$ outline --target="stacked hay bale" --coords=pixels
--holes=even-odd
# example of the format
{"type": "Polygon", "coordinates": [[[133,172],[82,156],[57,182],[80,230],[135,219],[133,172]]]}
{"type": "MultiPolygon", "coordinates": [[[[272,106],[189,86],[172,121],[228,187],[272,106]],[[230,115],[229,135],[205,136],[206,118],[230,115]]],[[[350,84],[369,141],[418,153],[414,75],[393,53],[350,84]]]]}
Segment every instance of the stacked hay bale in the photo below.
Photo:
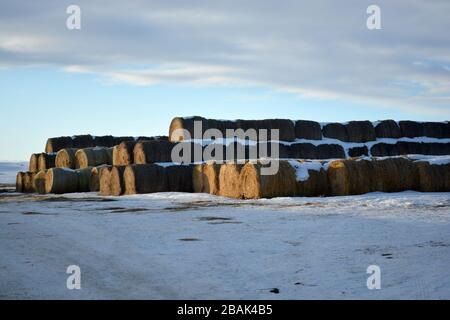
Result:
{"type": "Polygon", "coordinates": [[[450,164],[431,164],[425,161],[416,161],[415,164],[418,174],[418,186],[417,190],[423,192],[450,192],[450,164]]]}
{"type": "Polygon", "coordinates": [[[222,164],[219,171],[218,192],[219,195],[231,198],[239,199],[243,198],[242,184],[240,179],[242,169],[245,165],[233,162],[229,162],[231,163],[222,164]]]}
{"type": "Polygon", "coordinates": [[[90,191],[93,192],[100,192],[100,173],[103,168],[111,168],[111,166],[105,165],[100,165],[102,166],[93,167],[91,172],[90,185],[90,191]]]}
{"type": "Polygon", "coordinates": [[[193,191],[196,193],[208,193],[214,195],[220,195],[220,184],[219,177],[221,165],[215,162],[207,162],[209,163],[199,164],[194,166],[192,175],[193,185],[193,191]]]}
{"type": "Polygon", "coordinates": [[[47,170],[55,167],[56,165],[56,158],[57,154],[55,153],[51,153],[49,154],[45,153],[41,153],[38,159],[38,171],[47,170]]]}
{"type": "MultiPolygon", "coordinates": [[[[63,149],[72,148],[79,149],[97,147],[113,147],[119,144],[124,141],[133,141],[137,139],[129,136],[122,137],[104,136],[99,136],[95,137],[90,135],[77,135],[79,136],[67,137],[62,137],[48,138],[45,149],[46,153],[55,153],[63,149]]],[[[141,140],[147,137],[139,137],[141,140]]]]}
{"type": "Polygon", "coordinates": [[[32,193],[36,191],[36,187],[34,183],[34,179],[37,173],[38,172],[33,172],[27,171],[29,172],[19,172],[16,176],[16,192],[27,193],[32,193]]]}
{"type": "Polygon", "coordinates": [[[50,169],[46,172],[45,176],[40,177],[41,179],[45,179],[45,193],[47,194],[51,193],[56,194],[72,193],[81,192],[90,192],[90,183],[91,177],[92,167],[75,170],[65,168],[54,168],[50,169]]]}
{"type": "Polygon", "coordinates": [[[102,165],[112,165],[112,158],[113,148],[99,147],[92,148],[87,148],[78,150],[75,154],[75,168],[79,169],[80,168],[84,168],[97,166],[102,165]]]}

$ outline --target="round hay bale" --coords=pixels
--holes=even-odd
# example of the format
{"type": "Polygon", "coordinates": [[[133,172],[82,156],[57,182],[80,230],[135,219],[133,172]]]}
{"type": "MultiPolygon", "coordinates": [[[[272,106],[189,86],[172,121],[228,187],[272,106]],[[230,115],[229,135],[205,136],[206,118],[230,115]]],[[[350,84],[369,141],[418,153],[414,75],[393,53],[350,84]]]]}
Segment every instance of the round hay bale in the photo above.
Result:
{"type": "Polygon", "coordinates": [[[231,198],[239,199],[243,198],[243,193],[241,183],[241,179],[240,177],[241,171],[244,166],[243,164],[239,164],[232,162],[231,163],[221,164],[219,172],[219,195],[231,198]]]}
{"type": "Polygon", "coordinates": [[[320,169],[318,170],[310,168],[311,169],[307,169],[308,175],[307,179],[300,179],[296,176],[297,186],[296,196],[313,197],[320,196],[324,196],[328,194],[328,181],[327,172],[322,167],[322,162],[318,161],[310,161],[306,162],[303,160],[292,160],[288,162],[297,170],[301,168],[301,166],[313,164],[317,165],[320,169]]]}
{"type": "Polygon", "coordinates": [[[376,140],[376,134],[372,122],[368,121],[350,121],[345,126],[347,133],[349,142],[363,143],[365,142],[372,141],[376,140]]]}
{"type": "Polygon", "coordinates": [[[32,154],[30,158],[29,165],[29,172],[38,172],[38,160],[41,154],[42,153],[35,153],[37,154],[32,154]]]}
{"type": "Polygon", "coordinates": [[[100,190],[100,173],[101,169],[106,167],[110,167],[112,166],[102,165],[101,166],[93,167],[91,172],[90,183],[89,188],[91,192],[99,192],[100,190]]]}
{"type": "Polygon", "coordinates": [[[79,186],[79,174],[74,170],[66,168],[52,168],[47,171],[45,182],[45,193],[49,194],[50,193],[56,194],[73,193],[78,192],[79,186]]]}
{"type": "Polygon", "coordinates": [[[44,194],[46,193],[45,186],[47,174],[46,170],[42,170],[37,173],[34,178],[34,184],[36,192],[40,194],[44,194]]]}
{"type": "Polygon", "coordinates": [[[419,161],[414,163],[417,170],[418,178],[418,185],[417,190],[423,192],[450,192],[450,164],[436,165],[432,165],[427,162],[423,161],[419,161]]]}
{"type": "Polygon", "coordinates": [[[203,184],[205,180],[203,176],[203,164],[198,164],[193,166],[193,178],[192,176],[193,183],[193,192],[196,193],[203,193],[204,191],[204,186],[203,184]]]}
{"type": "Polygon", "coordinates": [[[375,131],[377,139],[378,138],[392,138],[397,139],[401,137],[401,131],[399,126],[396,121],[392,120],[385,120],[378,122],[378,123],[375,127],[375,131]]]}
{"type": "Polygon", "coordinates": [[[90,184],[92,171],[93,167],[87,167],[85,168],[77,169],[76,172],[78,175],[78,187],[77,192],[90,192],[90,184]]]}
{"type": "Polygon", "coordinates": [[[56,167],[59,168],[69,168],[74,169],[75,167],[75,162],[76,158],[75,156],[76,152],[80,149],[72,148],[67,148],[59,151],[56,156],[55,163],[56,167]]]}
{"type": "Polygon", "coordinates": [[[145,165],[130,165],[125,168],[124,176],[125,184],[125,194],[129,195],[136,194],[140,194],[162,192],[168,192],[168,183],[167,176],[163,167],[157,165],[151,164],[147,164],[145,165]]]}
{"type": "Polygon", "coordinates": [[[100,147],[88,148],[78,150],[75,155],[75,168],[84,168],[102,165],[104,164],[108,165],[112,165],[112,156],[113,148],[100,147]]]}
{"type": "Polygon", "coordinates": [[[329,191],[331,195],[336,196],[345,196],[350,194],[350,184],[348,170],[346,165],[345,160],[336,160],[331,162],[328,166],[327,174],[328,176],[329,191]]]}
{"type": "Polygon", "coordinates": [[[67,148],[72,148],[73,146],[73,141],[72,137],[64,136],[66,137],[61,137],[49,138],[46,143],[45,152],[49,154],[52,153],[56,153],[61,150],[67,148]]]}
{"type": "Polygon", "coordinates": [[[400,155],[400,152],[398,148],[397,144],[378,143],[376,144],[375,144],[371,147],[370,152],[371,156],[377,157],[396,156],[400,155]]]}
{"type": "Polygon", "coordinates": [[[172,150],[176,143],[165,141],[143,141],[137,143],[134,148],[134,160],[135,164],[150,164],[158,162],[172,162],[171,156],[172,150]]]}
{"type": "Polygon", "coordinates": [[[189,193],[193,192],[193,173],[194,165],[173,165],[165,167],[165,173],[167,177],[168,185],[168,191],[173,192],[189,192],[189,193]]]}
{"type": "Polygon", "coordinates": [[[349,149],[348,153],[349,157],[355,157],[368,156],[369,152],[369,151],[366,145],[362,147],[357,147],[349,148],[349,149]]]}
{"type": "Polygon", "coordinates": [[[312,144],[308,143],[295,143],[290,146],[290,154],[292,158],[297,159],[317,159],[317,147],[312,144]]]}
{"type": "Polygon", "coordinates": [[[110,185],[111,195],[114,196],[119,196],[124,194],[125,192],[124,172],[126,167],[124,166],[115,166],[111,168],[110,181],[110,185]]]}
{"type": "Polygon", "coordinates": [[[177,117],[172,120],[170,125],[169,132],[169,141],[176,142],[187,140],[194,139],[194,122],[199,120],[202,124],[202,132],[198,132],[203,136],[204,132],[208,129],[208,120],[202,117],[195,116],[189,118],[177,117]],[[182,129],[186,130],[184,134],[179,136],[174,134],[179,130],[184,130],[182,129]]]}
{"type": "Polygon", "coordinates": [[[221,165],[216,163],[208,162],[210,163],[207,163],[203,164],[202,169],[203,175],[202,173],[203,181],[203,193],[208,193],[214,195],[219,195],[220,191],[220,184],[219,179],[220,169],[221,165]]]}
{"type": "Polygon", "coordinates": [[[98,169],[99,175],[99,187],[100,195],[103,196],[110,196],[111,194],[111,176],[112,166],[103,166],[105,167],[101,167],[98,169]]]}
{"type": "Polygon", "coordinates": [[[379,182],[375,191],[390,192],[398,192],[408,190],[417,190],[418,184],[419,184],[417,170],[412,161],[405,158],[396,157],[398,158],[390,158],[372,161],[374,169],[373,177],[379,180],[379,182]]]}
{"type": "Polygon", "coordinates": [[[23,176],[22,185],[23,183],[23,192],[26,193],[31,193],[35,192],[34,178],[36,174],[36,172],[25,172],[23,176]]]}
{"type": "Polygon", "coordinates": [[[321,144],[316,147],[316,159],[342,159],[346,158],[345,152],[344,148],[340,145],[336,144],[321,144]]]}
{"type": "Polygon", "coordinates": [[[40,171],[50,169],[55,167],[56,157],[56,153],[49,154],[45,153],[41,153],[38,159],[38,171],[40,171]]]}
{"type": "Polygon", "coordinates": [[[95,147],[94,140],[93,136],[89,135],[77,135],[72,137],[73,139],[73,148],[82,149],[82,148],[86,148],[95,147]]]}
{"type": "Polygon", "coordinates": [[[322,129],[322,133],[324,137],[329,138],[335,139],[343,141],[348,142],[349,140],[347,132],[345,125],[344,125],[340,123],[331,123],[324,125],[322,129]]]}
{"type": "MultiPolygon", "coordinates": [[[[112,163],[115,166],[124,166],[132,164],[134,164],[134,149],[138,141],[124,141],[118,145],[113,148],[112,163]]],[[[139,140],[142,141],[150,141],[150,139],[146,140],[139,140]]]]}
{"type": "Polygon", "coordinates": [[[16,176],[16,192],[22,193],[23,192],[24,192],[23,184],[24,176],[25,173],[23,172],[18,172],[16,176]]]}
{"type": "Polygon", "coordinates": [[[273,175],[261,175],[261,167],[270,166],[269,164],[265,164],[252,162],[245,164],[241,171],[241,182],[244,199],[252,199],[267,198],[291,196],[295,196],[297,191],[296,171],[287,161],[279,161],[279,169],[277,173],[273,175]]]}
{"type": "Polygon", "coordinates": [[[424,136],[428,137],[437,138],[450,138],[450,128],[446,123],[442,122],[427,122],[423,123],[423,128],[424,136]]]}
{"type": "Polygon", "coordinates": [[[424,128],[423,123],[416,122],[412,121],[399,121],[398,125],[399,125],[401,131],[402,137],[410,137],[408,138],[420,137],[424,136],[424,128]]]}
{"type": "Polygon", "coordinates": [[[317,140],[321,140],[322,138],[322,131],[319,123],[314,121],[302,120],[297,120],[295,123],[295,137],[298,139],[317,140]]]}

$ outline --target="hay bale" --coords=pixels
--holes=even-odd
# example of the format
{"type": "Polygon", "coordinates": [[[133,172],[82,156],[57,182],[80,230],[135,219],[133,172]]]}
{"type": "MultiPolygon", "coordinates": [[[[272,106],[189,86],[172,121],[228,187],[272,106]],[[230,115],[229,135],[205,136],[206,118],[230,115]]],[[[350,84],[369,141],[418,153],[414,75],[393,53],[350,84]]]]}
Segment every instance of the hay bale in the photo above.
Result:
{"type": "Polygon", "coordinates": [[[450,143],[422,143],[421,145],[423,154],[428,155],[450,155],[450,143]]]}
{"type": "Polygon", "coordinates": [[[140,194],[162,192],[168,192],[168,181],[167,176],[165,173],[164,167],[158,165],[152,164],[146,164],[144,165],[136,164],[134,165],[130,165],[125,168],[124,176],[125,184],[125,194],[129,195],[136,194],[140,194]]]}
{"type": "Polygon", "coordinates": [[[432,165],[427,162],[423,161],[419,161],[414,163],[417,170],[418,178],[419,181],[417,190],[423,192],[450,192],[450,164],[432,165]]]}
{"type": "Polygon", "coordinates": [[[243,195],[245,199],[251,199],[268,198],[290,196],[295,196],[297,191],[296,171],[287,161],[279,161],[279,169],[277,173],[273,175],[261,175],[261,168],[269,166],[271,164],[263,164],[259,162],[249,162],[245,164],[241,171],[241,182],[243,195]]]}
{"type": "Polygon", "coordinates": [[[172,156],[171,158],[172,149],[175,147],[176,143],[165,141],[143,141],[137,143],[134,148],[134,160],[135,164],[150,164],[158,162],[172,162],[172,156]]]}
{"type": "Polygon", "coordinates": [[[344,125],[340,123],[330,123],[323,126],[322,131],[323,137],[335,139],[343,141],[349,141],[348,135],[347,132],[345,125],[344,125]]]}
{"type": "Polygon", "coordinates": [[[101,167],[98,169],[99,179],[99,192],[101,196],[110,196],[111,194],[111,176],[112,166],[103,166],[105,167],[101,167]]]}
{"type": "Polygon", "coordinates": [[[369,152],[369,151],[366,145],[362,147],[357,147],[349,148],[349,149],[348,153],[349,157],[355,157],[368,156],[369,152]]]}
{"type": "Polygon", "coordinates": [[[94,140],[93,136],[89,134],[85,135],[79,135],[73,136],[73,148],[77,148],[79,149],[86,148],[95,147],[94,140]]]}
{"type": "Polygon", "coordinates": [[[318,122],[305,120],[297,120],[295,123],[295,137],[298,139],[317,140],[321,140],[322,138],[322,132],[320,124],[318,122]]]}
{"type": "Polygon", "coordinates": [[[38,160],[41,154],[42,153],[35,153],[37,154],[32,154],[30,158],[29,165],[29,172],[38,172],[38,160]]]}
{"type": "Polygon", "coordinates": [[[46,154],[48,153],[41,153],[38,159],[38,171],[40,171],[50,169],[55,167],[56,165],[56,153],[46,154]]]}
{"type": "Polygon", "coordinates": [[[72,148],[73,146],[73,141],[72,137],[65,136],[63,137],[48,138],[45,149],[45,152],[49,154],[52,153],[56,153],[61,150],[67,148],[72,148]]]}
{"type": "Polygon", "coordinates": [[[165,173],[167,177],[168,191],[173,192],[189,192],[189,193],[193,192],[193,173],[194,165],[173,165],[165,167],[165,173]]]}
{"type": "Polygon", "coordinates": [[[203,188],[203,193],[208,193],[214,195],[219,195],[220,193],[220,184],[219,179],[220,169],[221,165],[213,162],[209,162],[202,165],[203,188]]]}
{"type": "Polygon", "coordinates": [[[56,168],[48,169],[45,181],[45,193],[49,194],[50,193],[56,194],[73,193],[78,192],[79,188],[79,176],[77,172],[73,170],[66,168],[56,168]]]}
{"type": "Polygon", "coordinates": [[[348,140],[343,140],[350,142],[362,143],[376,140],[376,134],[373,125],[370,121],[350,121],[344,126],[347,132],[348,140]]]}
{"type": "Polygon", "coordinates": [[[290,154],[292,158],[297,159],[317,159],[317,147],[310,143],[295,143],[290,145],[290,154]]]}
{"type": "Polygon", "coordinates": [[[240,176],[241,172],[244,165],[242,164],[238,164],[234,162],[229,162],[231,163],[221,164],[219,172],[219,195],[231,198],[239,199],[243,198],[243,195],[240,176]]]}
{"type": "MultiPolygon", "coordinates": [[[[112,163],[115,166],[124,166],[132,164],[134,164],[134,150],[135,146],[137,143],[137,141],[124,141],[118,145],[113,148],[112,163]]],[[[149,141],[147,140],[140,140],[143,141],[149,141]]]]}
{"type": "Polygon", "coordinates": [[[372,176],[378,179],[379,182],[375,191],[390,192],[398,192],[408,190],[417,190],[418,182],[418,177],[416,169],[412,161],[405,158],[389,158],[373,161],[374,172],[373,172],[372,176]]]}
{"type": "Polygon", "coordinates": [[[59,151],[58,152],[55,159],[55,164],[57,168],[69,168],[73,169],[75,168],[76,158],[75,156],[76,152],[80,149],[74,148],[66,148],[59,151]]]}
{"type": "Polygon", "coordinates": [[[330,194],[334,196],[344,196],[350,194],[350,183],[349,178],[348,169],[346,165],[345,160],[336,160],[329,163],[327,173],[328,178],[329,190],[330,194]]]}
{"type": "Polygon", "coordinates": [[[450,127],[447,123],[439,122],[427,122],[423,123],[423,130],[424,136],[428,137],[437,138],[450,138],[450,127]]]}
{"type": "Polygon", "coordinates": [[[113,148],[99,147],[92,148],[87,148],[78,150],[75,155],[75,168],[84,168],[102,165],[104,164],[108,165],[112,165],[112,156],[113,148]]]}
{"type": "Polygon", "coordinates": [[[23,192],[23,188],[24,172],[18,172],[16,176],[16,192],[22,193],[23,192]]]}
{"type": "Polygon", "coordinates": [[[24,172],[22,179],[23,191],[25,193],[31,193],[35,192],[34,178],[36,174],[36,172],[24,172]]]}
{"type": "Polygon", "coordinates": [[[78,187],[77,192],[90,192],[90,188],[91,176],[93,167],[85,167],[87,168],[83,168],[75,170],[78,176],[78,187]]]}
{"type": "Polygon", "coordinates": [[[398,156],[400,153],[397,144],[377,143],[372,146],[370,150],[370,154],[375,157],[398,156]]]}
{"type": "Polygon", "coordinates": [[[375,127],[375,131],[377,139],[378,138],[392,138],[397,139],[401,137],[401,131],[399,126],[396,121],[392,120],[385,120],[378,122],[378,123],[375,127]]]}
{"type": "Polygon", "coordinates": [[[420,137],[424,136],[424,128],[423,123],[416,122],[412,121],[399,121],[399,126],[403,137],[410,137],[408,138],[420,137]]]}
{"type": "Polygon", "coordinates": [[[109,167],[106,165],[100,165],[102,166],[93,167],[91,173],[89,188],[91,192],[99,192],[100,190],[100,171],[102,168],[109,167]]]}
{"type": "Polygon", "coordinates": [[[344,158],[346,157],[344,148],[340,145],[334,144],[321,144],[316,147],[316,159],[335,159],[344,158]]]}
{"type": "Polygon", "coordinates": [[[203,182],[204,184],[203,171],[203,164],[195,164],[193,168],[193,178],[192,176],[193,184],[193,192],[196,193],[203,193],[204,189],[203,182]]]}
{"type": "Polygon", "coordinates": [[[170,124],[169,135],[170,141],[175,142],[187,140],[188,138],[193,139],[194,137],[194,125],[196,121],[201,122],[202,128],[201,132],[196,133],[202,136],[196,138],[201,138],[208,129],[216,129],[220,131],[223,137],[226,137],[226,130],[232,130],[241,129],[245,131],[252,129],[258,130],[263,129],[268,130],[268,140],[272,140],[270,134],[270,130],[277,129],[279,130],[279,141],[295,141],[295,129],[293,121],[285,119],[246,120],[238,120],[234,121],[224,120],[207,119],[202,117],[194,116],[196,117],[185,118],[175,117],[170,124]],[[188,135],[174,136],[174,133],[180,129],[184,129],[188,135]]]}
{"type": "Polygon", "coordinates": [[[45,170],[41,170],[43,171],[39,171],[34,178],[34,183],[36,192],[40,194],[44,194],[46,193],[45,188],[46,179],[47,175],[47,171],[45,170]]]}
{"type": "MultiPolygon", "coordinates": [[[[291,150],[293,148],[289,145],[286,145],[282,143],[276,142],[270,141],[272,142],[260,142],[256,145],[256,150],[257,158],[251,157],[249,156],[253,154],[254,150],[251,149],[255,147],[252,145],[248,147],[248,151],[249,157],[245,160],[256,160],[259,158],[282,159],[293,158],[291,150]],[[275,156],[276,147],[278,151],[278,156],[275,156]]],[[[232,160],[231,158],[226,160],[232,160]]]]}
{"type": "Polygon", "coordinates": [[[298,173],[296,173],[296,177],[297,185],[295,196],[313,197],[318,196],[324,196],[328,194],[328,181],[327,172],[322,167],[323,163],[319,161],[310,161],[306,162],[303,160],[290,160],[289,162],[296,170],[301,170],[303,166],[307,167],[302,170],[307,170],[308,176],[306,179],[304,177],[300,178],[298,177],[298,173]]]}
{"type": "Polygon", "coordinates": [[[113,166],[111,170],[110,179],[110,185],[111,195],[114,196],[119,196],[124,194],[125,190],[124,173],[126,166],[113,166]]]}

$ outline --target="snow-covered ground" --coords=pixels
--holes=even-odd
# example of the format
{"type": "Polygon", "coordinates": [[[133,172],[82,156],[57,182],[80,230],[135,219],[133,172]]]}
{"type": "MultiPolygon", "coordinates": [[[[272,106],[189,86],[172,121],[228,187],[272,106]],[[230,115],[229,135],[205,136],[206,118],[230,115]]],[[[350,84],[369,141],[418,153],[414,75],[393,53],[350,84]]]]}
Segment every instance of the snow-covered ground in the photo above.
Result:
{"type": "Polygon", "coordinates": [[[377,299],[450,299],[450,193],[429,193],[404,192],[395,194],[374,193],[362,196],[325,198],[286,198],[252,201],[239,201],[200,194],[167,193],[116,198],[104,198],[91,194],[76,194],[68,196],[43,196],[0,193],[0,298],[89,299],[121,298],[141,299],[377,299]],[[381,269],[381,290],[371,291],[366,288],[368,265],[378,265],[381,269]],[[68,265],[78,265],[81,269],[81,291],[66,289],[68,265]],[[275,288],[279,289],[279,294],[270,292],[275,288]]]}

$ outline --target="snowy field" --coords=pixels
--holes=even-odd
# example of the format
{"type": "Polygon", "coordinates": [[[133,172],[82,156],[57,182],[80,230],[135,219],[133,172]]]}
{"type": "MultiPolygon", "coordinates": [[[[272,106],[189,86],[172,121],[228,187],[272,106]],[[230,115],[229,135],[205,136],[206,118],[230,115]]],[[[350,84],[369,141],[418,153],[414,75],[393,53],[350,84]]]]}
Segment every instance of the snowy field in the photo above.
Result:
{"type": "Polygon", "coordinates": [[[76,194],[64,196],[20,195],[4,188],[0,194],[0,299],[126,299],[414,299],[450,299],[450,193],[425,193],[409,192],[391,194],[375,193],[363,196],[324,198],[283,198],[253,201],[239,201],[200,194],[168,193],[122,197],[99,197],[94,194],[76,194]],[[378,265],[381,269],[381,290],[369,291],[366,286],[368,265],[378,265]],[[70,264],[81,267],[81,290],[68,290],[66,269],[70,264]]]}

